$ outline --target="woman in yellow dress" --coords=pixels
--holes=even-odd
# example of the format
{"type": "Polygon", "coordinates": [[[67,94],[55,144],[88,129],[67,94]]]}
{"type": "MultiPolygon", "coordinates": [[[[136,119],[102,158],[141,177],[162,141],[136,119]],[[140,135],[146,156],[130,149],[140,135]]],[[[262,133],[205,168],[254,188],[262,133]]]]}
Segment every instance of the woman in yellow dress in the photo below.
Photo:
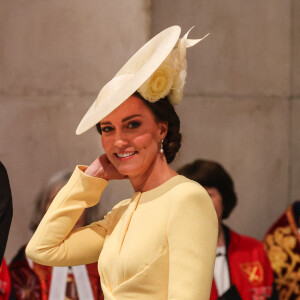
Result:
{"type": "Polygon", "coordinates": [[[84,117],[78,127],[76,133],[80,134],[96,125],[99,132],[105,153],[99,157],[89,166],[77,166],[67,185],[56,196],[28,245],[25,253],[37,263],[55,266],[81,265],[98,261],[98,268],[105,299],[135,299],[139,300],[170,299],[204,300],[209,299],[212,281],[218,231],[218,222],[212,202],[204,188],[197,183],[179,175],[169,166],[180,147],[181,136],[179,119],[173,106],[181,101],[186,72],[186,48],[194,45],[201,40],[187,40],[187,34],[180,40],[180,26],[173,26],[161,32],[148,42],[127,62],[110,82],[103,87],[97,98],[84,117]],[[135,192],[131,198],[119,202],[102,220],[77,229],[72,228],[85,209],[98,203],[102,192],[109,182],[114,179],[129,179],[135,192]]]}

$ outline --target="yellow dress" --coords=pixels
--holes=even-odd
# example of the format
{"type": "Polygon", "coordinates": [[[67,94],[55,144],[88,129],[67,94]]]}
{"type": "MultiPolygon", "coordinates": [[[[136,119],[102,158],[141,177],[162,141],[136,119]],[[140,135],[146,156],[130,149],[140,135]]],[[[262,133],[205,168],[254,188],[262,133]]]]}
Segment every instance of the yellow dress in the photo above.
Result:
{"type": "Polygon", "coordinates": [[[85,208],[95,205],[99,200],[102,192],[108,183],[108,181],[86,175],[83,171],[87,167],[79,166],[75,170],[67,185],[61,190],[52,203],[28,245],[26,249],[27,256],[38,263],[51,266],[59,266],[82,265],[98,261],[98,267],[103,291],[106,300],[161,300],[169,299],[192,300],[204,300],[209,299],[212,281],[218,231],[218,223],[214,207],[211,200],[206,192],[199,184],[180,175],[175,176],[156,188],[146,192],[136,192],[132,197],[119,203],[108,213],[104,219],[81,228],[73,230],[75,224],[85,208]]]}

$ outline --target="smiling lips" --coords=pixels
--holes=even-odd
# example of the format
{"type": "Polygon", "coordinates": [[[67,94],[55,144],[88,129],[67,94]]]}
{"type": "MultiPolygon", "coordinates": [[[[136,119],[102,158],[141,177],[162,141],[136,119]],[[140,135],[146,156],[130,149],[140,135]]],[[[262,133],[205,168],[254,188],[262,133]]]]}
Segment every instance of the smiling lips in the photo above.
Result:
{"type": "Polygon", "coordinates": [[[124,159],[129,158],[136,154],[138,152],[136,151],[132,151],[134,152],[119,153],[115,153],[116,156],[120,159],[124,159]]]}

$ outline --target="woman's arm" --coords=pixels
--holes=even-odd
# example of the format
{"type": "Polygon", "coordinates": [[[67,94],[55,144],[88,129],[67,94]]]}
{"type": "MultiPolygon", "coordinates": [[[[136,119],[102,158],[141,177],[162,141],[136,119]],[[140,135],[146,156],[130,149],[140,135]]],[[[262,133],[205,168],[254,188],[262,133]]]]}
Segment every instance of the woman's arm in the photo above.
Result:
{"type": "Polygon", "coordinates": [[[191,184],[188,188],[183,191],[184,196],[179,199],[175,199],[170,212],[170,216],[167,229],[169,248],[169,282],[168,299],[195,299],[208,300],[210,296],[216,250],[218,231],[218,222],[212,202],[206,191],[196,184],[191,184]]]}
{"type": "Polygon", "coordinates": [[[68,183],[62,188],[53,201],[48,210],[26,248],[26,255],[30,258],[38,263],[51,266],[63,266],[87,264],[97,261],[106,235],[106,231],[110,221],[110,214],[103,220],[81,228],[73,230],[74,226],[84,210],[86,208],[97,204],[105,187],[109,182],[103,179],[90,176],[84,173],[85,167],[76,167],[76,168],[68,183]]]}

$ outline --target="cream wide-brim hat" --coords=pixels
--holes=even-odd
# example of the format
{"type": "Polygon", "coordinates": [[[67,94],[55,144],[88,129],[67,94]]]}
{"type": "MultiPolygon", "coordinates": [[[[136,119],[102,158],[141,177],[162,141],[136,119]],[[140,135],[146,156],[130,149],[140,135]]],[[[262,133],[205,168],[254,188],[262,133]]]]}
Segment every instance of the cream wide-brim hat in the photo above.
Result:
{"type": "Polygon", "coordinates": [[[179,40],[181,29],[179,26],[173,26],[164,30],[155,36],[137,51],[111,80],[102,88],[93,104],[92,105],[84,116],[77,128],[76,133],[78,136],[94,126],[124,102],[141,87],[146,80],[150,77],[169,55],[179,40]]]}

